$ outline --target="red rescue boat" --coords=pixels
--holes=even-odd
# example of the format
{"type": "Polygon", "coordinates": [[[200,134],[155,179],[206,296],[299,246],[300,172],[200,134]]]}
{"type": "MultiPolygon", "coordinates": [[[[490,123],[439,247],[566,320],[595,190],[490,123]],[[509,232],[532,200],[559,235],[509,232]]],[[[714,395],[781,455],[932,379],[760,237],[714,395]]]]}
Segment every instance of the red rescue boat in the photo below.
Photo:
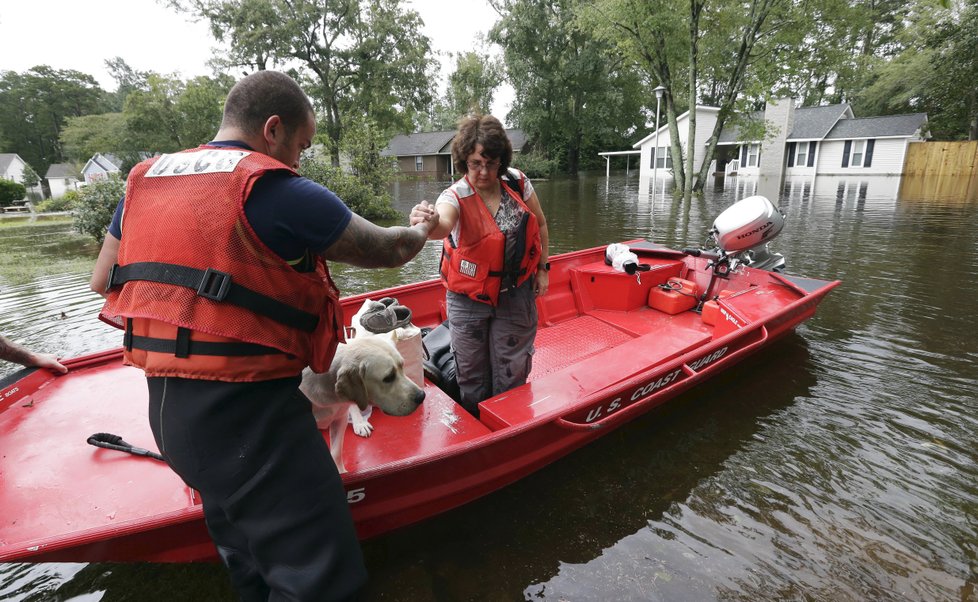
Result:
{"type": "MultiPolygon", "coordinates": [[[[482,402],[477,420],[434,384],[426,380],[427,399],[418,411],[404,418],[373,413],[374,433],[368,438],[346,435],[344,457],[349,472],[343,476],[352,513],[361,538],[370,538],[444,512],[518,480],[659,405],[780,338],[813,315],[820,300],[840,282],[796,277],[750,266],[750,257],[734,252],[675,251],[642,240],[630,243],[636,266],[607,265],[605,247],[553,256],[549,293],[538,301],[540,323],[532,373],[526,385],[482,402]]],[[[121,348],[68,360],[69,374],[57,377],[45,370],[23,370],[0,384],[0,561],[134,561],[183,562],[217,559],[204,524],[200,498],[160,461],[87,445],[88,436],[100,432],[116,433],[135,446],[156,449],[146,418],[146,386],[141,371],[121,364],[121,348]]],[[[365,299],[392,296],[412,309],[415,325],[433,327],[445,320],[444,288],[438,279],[345,298],[345,315],[353,315],[365,299]]]]}

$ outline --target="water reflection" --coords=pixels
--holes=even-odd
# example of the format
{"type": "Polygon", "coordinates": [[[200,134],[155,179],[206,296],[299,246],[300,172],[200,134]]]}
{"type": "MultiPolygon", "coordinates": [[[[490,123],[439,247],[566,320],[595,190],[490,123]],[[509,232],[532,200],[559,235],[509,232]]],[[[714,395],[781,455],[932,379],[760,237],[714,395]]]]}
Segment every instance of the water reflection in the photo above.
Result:
{"type": "MultiPolygon", "coordinates": [[[[844,280],[798,333],[682,398],[674,407],[630,424],[515,485],[453,512],[364,545],[372,578],[370,600],[722,600],[978,600],[978,351],[972,334],[978,331],[974,300],[978,294],[978,209],[975,180],[818,177],[785,179],[779,201],[788,225],[772,246],[787,257],[790,273],[844,280]]],[[[93,251],[58,225],[50,231],[15,235],[0,226],[0,330],[16,338],[69,356],[117,344],[118,335],[94,319],[100,299],[86,290],[93,251]],[[80,261],[42,277],[15,280],[7,253],[32,253],[35,246],[45,249],[33,258],[40,269],[77,254],[80,261]]],[[[596,175],[534,182],[550,223],[553,253],[641,237],[678,247],[702,243],[714,217],[735,200],[758,192],[758,181],[747,178],[714,182],[705,195],[683,205],[658,187],[654,199],[634,177],[596,175]]],[[[187,599],[229,599],[220,567],[176,565],[40,565],[0,566],[0,598],[15,600],[124,599],[154,600],[187,599]]],[[[436,275],[440,245],[432,241],[412,264],[392,271],[336,267],[337,280],[346,295],[436,275]]],[[[400,182],[395,189],[402,215],[421,198],[434,200],[447,182],[400,182]]]]}

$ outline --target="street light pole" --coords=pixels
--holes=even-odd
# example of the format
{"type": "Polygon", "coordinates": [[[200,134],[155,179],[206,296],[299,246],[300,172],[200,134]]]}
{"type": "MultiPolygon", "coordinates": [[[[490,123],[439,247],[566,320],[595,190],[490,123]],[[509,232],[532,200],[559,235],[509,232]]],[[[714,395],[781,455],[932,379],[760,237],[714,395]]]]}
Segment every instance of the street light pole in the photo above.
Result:
{"type": "Polygon", "coordinates": [[[653,91],[657,99],[655,119],[655,143],[653,165],[652,199],[654,205],[655,197],[655,191],[657,175],[657,168],[659,149],[658,141],[659,127],[659,111],[661,98],[665,89],[663,86],[659,85],[653,91]]]}

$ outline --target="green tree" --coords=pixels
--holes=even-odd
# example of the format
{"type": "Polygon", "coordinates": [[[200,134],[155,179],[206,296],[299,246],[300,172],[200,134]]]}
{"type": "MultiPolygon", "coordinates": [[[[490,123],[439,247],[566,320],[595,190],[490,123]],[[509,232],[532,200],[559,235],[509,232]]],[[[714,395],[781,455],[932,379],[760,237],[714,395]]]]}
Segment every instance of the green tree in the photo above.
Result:
{"type": "Polygon", "coordinates": [[[25,169],[23,175],[23,183],[27,189],[32,189],[37,186],[40,182],[40,176],[36,173],[32,167],[28,165],[25,169]]]}
{"type": "Polygon", "coordinates": [[[123,58],[116,57],[105,61],[106,68],[117,84],[116,91],[108,94],[109,111],[114,112],[122,112],[126,99],[131,92],[138,90],[147,90],[150,72],[137,71],[127,64],[123,58]]]}
{"type": "Polygon", "coordinates": [[[96,115],[89,115],[69,118],[61,133],[60,140],[65,157],[74,163],[83,163],[97,153],[118,152],[127,147],[126,141],[127,131],[125,119],[123,113],[105,113],[96,115]]]}
{"type": "Polygon", "coordinates": [[[489,114],[495,93],[503,79],[503,63],[487,55],[474,52],[454,53],[455,69],[448,78],[448,84],[445,96],[434,101],[428,114],[419,115],[418,129],[430,131],[452,130],[456,128],[460,118],[470,113],[489,114]]]}
{"type": "Polygon", "coordinates": [[[147,90],[133,90],[127,97],[124,111],[126,150],[164,153],[177,151],[207,142],[219,128],[222,116],[224,99],[234,82],[226,75],[213,78],[202,76],[185,82],[175,77],[150,74],[147,80],[147,90]]]}
{"type": "Polygon", "coordinates": [[[598,160],[596,154],[601,148],[621,145],[628,133],[634,132],[644,119],[645,106],[639,74],[615,52],[611,42],[595,37],[588,27],[580,27],[575,14],[590,4],[584,0],[498,0],[492,3],[502,17],[490,32],[490,39],[503,47],[508,80],[516,90],[516,99],[508,120],[529,133],[535,144],[545,155],[558,160],[563,170],[572,174],[598,160]]]}
{"type": "Polygon", "coordinates": [[[8,152],[17,153],[28,163],[44,173],[50,165],[65,160],[60,140],[60,133],[69,118],[101,112],[104,92],[91,76],[74,70],[56,70],[46,66],[37,66],[22,74],[11,71],[0,72],[0,130],[6,140],[8,152]]]}
{"type": "MultiPolygon", "coordinates": [[[[807,3],[788,0],[692,0],[685,2],[674,0],[598,0],[586,14],[587,22],[606,39],[616,41],[621,52],[642,67],[651,82],[665,87],[663,98],[665,121],[670,131],[671,151],[677,189],[687,202],[694,190],[701,190],[706,181],[720,131],[743,104],[744,91],[768,97],[774,86],[782,81],[785,65],[783,57],[775,52],[779,49],[799,45],[809,34],[809,15],[802,11],[819,0],[807,3]],[[680,146],[677,119],[682,111],[693,108],[707,94],[719,109],[716,125],[707,141],[706,158],[698,174],[693,173],[693,154],[680,146]]],[[[690,111],[687,140],[696,140],[695,111],[690,111]]]]}
{"type": "Polygon", "coordinates": [[[502,73],[503,65],[496,59],[486,56],[481,56],[473,52],[455,53],[455,71],[449,76],[446,99],[449,110],[454,114],[455,120],[469,113],[489,114],[495,91],[502,82],[502,73]]]}
{"type": "Polygon", "coordinates": [[[23,199],[26,195],[26,190],[25,186],[19,183],[0,178],[0,207],[6,207],[12,204],[12,202],[23,199]]]}
{"type": "Polygon", "coordinates": [[[118,176],[108,179],[94,182],[81,189],[75,208],[75,227],[80,233],[92,236],[98,243],[102,242],[115,210],[125,191],[125,183],[118,176]]]}
{"type": "Polygon", "coordinates": [[[853,103],[868,114],[883,114],[926,111],[932,135],[942,139],[978,139],[978,89],[974,83],[978,78],[978,5],[969,5],[958,11],[937,7],[916,11],[904,37],[907,46],[896,56],[878,67],[872,75],[872,83],[859,91],[853,103]]]}
{"type": "Polygon", "coordinates": [[[367,115],[385,132],[410,130],[416,115],[431,104],[430,84],[434,67],[428,38],[421,34],[422,23],[416,11],[402,9],[398,0],[279,0],[271,3],[254,0],[168,0],[171,5],[209,21],[215,38],[230,44],[228,63],[261,69],[277,65],[285,67],[298,65],[306,87],[321,113],[324,131],[331,141],[332,163],[339,166],[339,150],[349,119],[367,115]]]}

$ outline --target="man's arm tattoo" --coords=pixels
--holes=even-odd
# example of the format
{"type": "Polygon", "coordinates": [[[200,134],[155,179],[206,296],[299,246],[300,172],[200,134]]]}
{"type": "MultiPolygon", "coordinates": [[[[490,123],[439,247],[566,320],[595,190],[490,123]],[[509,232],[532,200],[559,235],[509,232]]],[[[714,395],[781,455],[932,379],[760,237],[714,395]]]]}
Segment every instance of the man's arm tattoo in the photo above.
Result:
{"type": "Polygon", "coordinates": [[[395,227],[383,228],[375,226],[365,220],[354,218],[337,241],[332,244],[323,254],[326,259],[339,261],[360,267],[374,268],[379,267],[400,267],[419,253],[427,240],[428,226],[424,224],[411,227],[395,227]]]}

